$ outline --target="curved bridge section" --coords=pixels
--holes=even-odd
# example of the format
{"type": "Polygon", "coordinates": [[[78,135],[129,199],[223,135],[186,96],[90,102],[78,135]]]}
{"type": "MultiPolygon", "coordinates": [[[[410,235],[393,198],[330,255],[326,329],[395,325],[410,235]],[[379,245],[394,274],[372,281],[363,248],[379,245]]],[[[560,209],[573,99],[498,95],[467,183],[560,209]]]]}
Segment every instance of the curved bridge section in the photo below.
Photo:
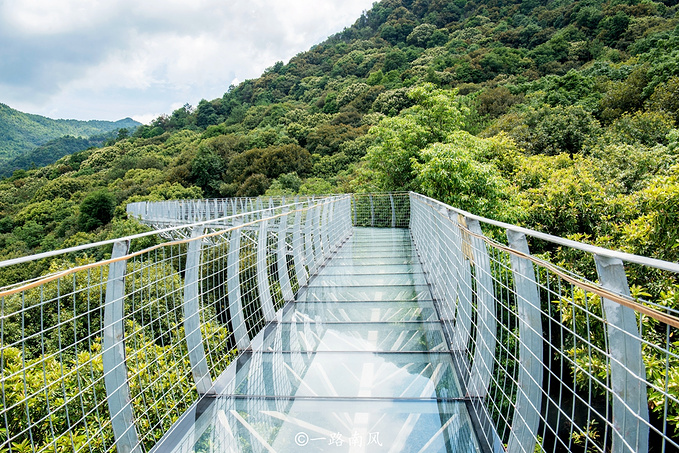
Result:
{"type": "Polygon", "coordinates": [[[415,452],[480,451],[667,451],[679,448],[674,435],[679,408],[673,377],[677,372],[677,310],[631,297],[625,272],[643,272],[655,278],[676,281],[679,265],[598,248],[477,217],[414,193],[349,195],[295,199],[244,199],[134,204],[128,211],[156,231],[0,263],[0,272],[9,284],[0,290],[0,416],[0,451],[280,451],[411,451],[415,452]],[[530,252],[569,247],[585,276],[555,265],[530,252]]]}

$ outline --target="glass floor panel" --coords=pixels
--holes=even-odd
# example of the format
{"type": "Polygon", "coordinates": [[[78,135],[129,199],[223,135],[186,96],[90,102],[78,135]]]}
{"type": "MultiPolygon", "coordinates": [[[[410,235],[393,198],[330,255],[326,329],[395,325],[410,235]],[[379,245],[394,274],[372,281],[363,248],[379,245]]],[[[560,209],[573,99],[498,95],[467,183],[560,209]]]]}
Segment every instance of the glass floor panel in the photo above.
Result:
{"type": "Polygon", "coordinates": [[[376,265],[352,265],[348,264],[344,266],[327,265],[318,272],[318,275],[375,275],[388,274],[411,273],[422,273],[423,271],[422,267],[418,264],[414,264],[376,265]]]}
{"type": "Polygon", "coordinates": [[[288,309],[283,313],[282,318],[284,322],[299,321],[312,321],[323,320],[329,322],[392,322],[415,321],[438,321],[436,310],[432,301],[408,302],[389,302],[298,302],[290,305],[288,309]]]}
{"type": "Polygon", "coordinates": [[[382,253],[388,254],[396,251],[401,252],[411,252],[415,251],[411,244],[410,240],[399,242],[389,241],[390,242],[383,241],[373,241],[362,243],[348,243],[339,251],[339,255],[346,254],[353,252],[359,252],[363,253],[371,251],[378,251],[382,253]]]}
{"type": "Polygon", "coordinates": [[[410,238],[410,230],[406,228],[399,229],[385,228],[378,228],[362,227],[360,228],[354,228],[354,233],[351,239],[355,241],[363,239],[395,239],[410,238]]]}
{"type": "Polygon", "coordinates": [[[263,339],[261,346],[252,346],[265,351],[367,351],[374,352],[393,351],[397,352],[410,351],[421,352],[432,351],[436,352],[448,350],[440,323],[422,322],[398,323],[348,323],[334,324],[322,322],[305,322],[303,323],[281,323],[263,339]]]}
{"type": "Polygon", "coordinates": [[[399,257],[354,257],[356,258],[337,256],[339,257],[333,257],[330,263],[333,266],[340,266],[373,265],[406,265],[419,264],[419,260],[417,256],[399,257]]]}
{"type": "Polygon", "coordinates": [[[417,260],[417,255],[415,251],[396,249],[391,251],[387,250],[381,250],[377,249],[371,250],[355,250],[341,251],[336,254],[336,258],[351,258],[360,260],[364,258],[408,258],[417,260]]]}
{"type": "Polygon", "coordinates": [[[344,275],[340,276],[334,275],[327,276],[323,275],[318,275],[310,281],[309,287],[330,287],[353,286],[391,286],[418,285],[422,286],[428,284],[423,274],[413,274],[392,274],[370,275],[344,275]]]}
{"type": "Polygon", "coordinates": [[[467,453],[480,452],[464,402],[405,401],[378,401],[239,398],[217,398],[203,411],[190,432],[186,434],[177,447],[177,451],[224,452],[359,452],[441,453],[448,452],[467,453]]]}
{"type": "Polygon", "coordinates": [[[166,437],[153,451],[254,453],[265,452],[413,452],[481,452],[467,409],[469,403],[462,394],[453,361],[423,270],[407,229],[354,228],[352,236],[298,293],[295,301],[286,304],[277,315],[278,321],[270,323],[252,341],[249,349],[227,367],[227,371],[214,379],[216,395],[206,395],[178,422],[179,428],[166,437]]]}
{"type": "Polygon", "coordinates": [[[349,287],[345,286],[325,287],[309,287],[302,290],[299,294],[297,300],[302,301],[386,301],[390,300],[407,301],[433,300],[427,285],[407,285],[395,286],[371,286],[349,287]]]}
{"type": "Polygon", "coordinates": [[[461,392],[454,372],[451,354],[421,353],[346,353],[320,352],[308,354],[299,352],[286,353],[280,352],[253,352],[240,357],[233,393],[237,395],[266,396],[382,398],[408,399],[419,398],[459,398],[461,392]]]}

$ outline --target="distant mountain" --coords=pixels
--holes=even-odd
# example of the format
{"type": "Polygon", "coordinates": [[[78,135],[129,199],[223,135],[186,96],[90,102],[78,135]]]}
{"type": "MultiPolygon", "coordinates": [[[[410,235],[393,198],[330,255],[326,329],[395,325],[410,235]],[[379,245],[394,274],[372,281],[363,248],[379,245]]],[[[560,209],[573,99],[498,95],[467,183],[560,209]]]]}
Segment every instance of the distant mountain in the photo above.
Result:
{"type": "MultiPolygon", "coordinates": [[[[113,122],[92,120],[86,121],[60,119],[56,120],[38,115],[23,113],[4,104],[0,103],[0,173],[8,162],[14,159],[19,159],[39,147],[62,137],[80,138],[87,139],[116,131],[120,129],[127,129],[131,132],[142,124],[129,118],[113,122]]],[[[44,165],[55,162],[59,158],[66,154],[56,155],[52,160],[43,150],[40,162],[33,162],[37,165],[44,165]]],[[[67,149],[72,149],[79,151],[93,145],[89,144],[84,148],[74,149],[72,140],[67,140],[69,145],[67,149]]],[[[85,145],[84,141],[80,144],[85,145]]]]}
{"type": "Polygon", "coordinates": [[[42,167],[53,163],[65,156],[85,150],[92,147],[99,147],[111,140],[115,139],[119,135],[115,130],[106,134],[96,135],[86,138],[67,135],[51,140],[44,144],[26,153],[0,163],[0,177],[7,177],[12,175],[15,170],[24,170],[36,167],[42,167]]]}

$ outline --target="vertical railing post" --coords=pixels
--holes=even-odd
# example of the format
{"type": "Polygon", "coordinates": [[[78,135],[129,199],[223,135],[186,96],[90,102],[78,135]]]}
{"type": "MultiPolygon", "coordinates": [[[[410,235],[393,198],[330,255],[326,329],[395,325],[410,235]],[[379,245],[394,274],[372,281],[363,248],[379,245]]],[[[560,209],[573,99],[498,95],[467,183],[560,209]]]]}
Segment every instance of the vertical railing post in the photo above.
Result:
{"type": "MultiPolygon", "coordinates": [[[[615,433],[612,439],[611,452],[633,451],[643,453],[648,452],[649,428],[649,421],[645,366],[642,358],[641,341],[635,313],[631,308],[625,307],[604,297],[603,304],[606,321],[605,323],[610,357],[610,377],[612,392],[612,421],[615,433]]],[[[620,259],[594,255],[599,281],[604,288],[626,297],[631,297],[623,263],[620,259]]]]}
{"type": "Polygon", "coordinates": [[[279,222],[277,248],[277,260],[278,276],[283,299],[287,302],[292,301],[294,297],[291,286],[287,263],[287,244],[286,244],[288,225],[288,208],[284,208],[285,213],[279,217],[279,222]]]}
{"type": "Polygon", "coordinates": [[[440,242],[437,238],[439,232],[438,217],[436,212],[436,208],[432,205],[428,205],[427,214],[426,214],[429,221],[429,236],[427,242],[429,245],[426,256],[427,262],[429,260],[428,271],[431,275],[432,290],[435,298],[440,300],[443,296],[441,290],[442,289],[441,285],[442,281],[441,277],[440,256],[440,242]]]}
{"type": "Polygon", "coordinates": [[[128,253],[130,243],[127,239],[114,244],[112,254],[112,260],[121,259],[110,263],[106,291],[106,299],[104,311],[103,346],[102,358],[104,373],[104,381],[112,426],[116,442],[117,451],[123,453],[138,453],[142,452],[135,423],[129,388],[125,355],[124,330],[124,313],[125,279],[127,260],[122,258],[128,253]]]}
{"type": "Polygon", "coordinates": [[[199,394],[215,393],[212,389],[212,381],[205,355],[204,344],[200,327],[200,270],[202,250],[202,239],[195,239],[203,236],[204,228],[201,226],[193,228],[191,236],[193,240],[189,242],[187,250],[183,309],[185,337],[187,344],[192,373],[197,390],[199,394]]]}
{"type": "Polygon", "coordinates": [[[485,397],[487,392],[490,380],[493,372],[497,330],[496,321],[496,305],[493,282],[490,264],[490,259],[486,245],[482,237],[483,233],[478,220],[466,219],[466,224],[471,234],[471,251],[475,273],[475,286],[477,298],[476,345],[468,389],[470,396],[485,397]]]}
{"type": "Polygon", "coordinates": [[[440,249],[442,274],[442,298],[441,303],[442,309],[440,315],[442,321],[449,334],[449,338],[452,346],[452,338],[454,338],[454,326],[458,284],[457,283],[456,264],[452,225],[448,216],[449,210],[444,207],[439,207],[438,214],[440,227],[438,240],[440,249]]]}
{"type": "Polygon", "coordinates": [[[305,266],[303,257],[304,245],[301,228],[302,211],[297,204],[298,208],[295,213],[292,244],[293,252],[293,257],[296,276],[298,283],[300,288],[307,284],[307,272],[305,266]]]}
{"type": "MultiPolygon", "coordinates": [[[[268,278],[268,220],[264,219],[259,224],[256,273],[257,271],[257,285],[259,293],[259,297],[263,312],[264,317],[267,322],[275,320],[275,311],[270,290],[268,278]]],[[[267,216],[263,212],[262,217],[267,216]]]]}
{"type": "Polygon", "coordinates": [[[323,257],[326,258],[330,255],[331,251],[331,247],[328,230],[329,230],[329,213],[330,205],[325,200],[322,205],[322,213],[320,225],[321,239],[322,243],[323,257]]]}
{"type": "MultiPolygon", "coordinates": [[[[470,254],[465,253],[465,249],[470,247],[471,243],[463,239],[463,232],[462,227],[466,227],[465,218],[456,213],[451,210],[448,215],[451,223],[454,253],[453,255],[457,284],[457,302],[455,320],[455,328],[451,348],[456,351],[465,351],[468,346],[471,333],[472,321],[472,309],[473,311],[472,298],[473,294],[472,287],[472,280],[470,254]]],[[[476,388],[480,387],[487,388],[483,381],[472,384],[476,388]]],[[[476,389],[473,393],[479,393],[476,389]]],[[[468,238],[468,234],[464,238],[468,238]]]]}
{"type": "Polygon", "coordinates": [[[389,196],[391,208],[391,228],[395,228],[396,226],[396,215],[395,204],[393,196],[393,194],[389,193],[389,196]]]}
{"type": "MultiPolygon", "coordinates": [[[[541,315],[541,305],[532,263],[526,259],[511,254],[511,264],[516,295],[517,313],[519,325],[519,368],[517,393],[515,409],[507,451],[511,453],[533,451],[537,442],[537,431],[539,424],[542,399],[543,353],[543,343],[541,315]]],[[[507,229],[508,242],[511,248],[528,255],[529,250],[525,234],[507,229]]]]}
{"type": "Polygon", "coordinates": [[[321,264],[323,260],[323,254],[321,244],[321,211],[322,207],[319,203],[314,207],[313,226],[314,252],[315,264],[315,268],[318,268],[321,264]]]}
{"type": "MultiPolygon", "coordinates": [[[[246,349],[250,344],[250,339],[247,330],[242,302],[240,284],[240,258],[241,228],[234,228],[230,233],[229,247],[227,255],[227,276],[228,306],[232,327],[236,342],[237,347],[241,350],[246,349]]],[[[233,219],[236,227],[240,223],[240,218],[233,219]]]]}
{"type": "Polygon", "coordinates": [[[370,207],[371,213],[371,227],[374,227],[375,216],[374,213],[374,208],[373,195],[371,194],[369,194],[370,207]]]}
{"type": "Polygon", "coordinates": [[[314,209],[309,205],[306,210],[305,230],[304,234],[305,248],[305,257],[306,265],[309,271],[310,275],[314,273],[316,268],[315,264],[313,246],[313,237],[312,233],[313,223],[313,217],[314,209]]]}

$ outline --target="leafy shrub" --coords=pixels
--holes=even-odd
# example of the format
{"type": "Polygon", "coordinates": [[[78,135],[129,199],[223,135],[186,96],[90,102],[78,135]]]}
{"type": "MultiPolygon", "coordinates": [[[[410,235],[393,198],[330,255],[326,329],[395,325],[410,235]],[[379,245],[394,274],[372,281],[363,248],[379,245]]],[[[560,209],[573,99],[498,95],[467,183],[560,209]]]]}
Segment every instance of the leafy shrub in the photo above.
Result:
{"type": "Polygon", "coordinates": [[[78,218],[78,224],[83,231],[90,231],[109,223],[112,218],[115,207],[115,200],[114,196],[104,189],[90,193],[80,204],[80,214],[78,218]]]}

